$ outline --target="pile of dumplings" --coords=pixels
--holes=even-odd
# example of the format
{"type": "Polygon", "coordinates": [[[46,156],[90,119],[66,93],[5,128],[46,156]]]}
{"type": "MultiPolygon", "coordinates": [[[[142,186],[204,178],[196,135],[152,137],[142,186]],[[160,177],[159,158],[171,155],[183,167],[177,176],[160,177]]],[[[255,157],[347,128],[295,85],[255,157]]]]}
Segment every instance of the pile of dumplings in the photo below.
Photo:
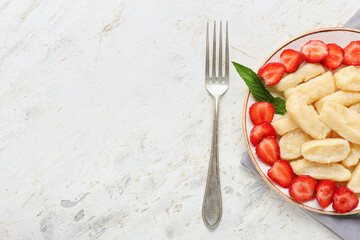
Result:
{"type": "Polygon", "coordinates": [[[298,175],[309,175],[318,180],[329,179],[338,182],[345,182],[347,187],[356,193],[360,193],[360,68],[353,66],[348,66],[337,70],[334,74],[330,71],[326,71],[319,63],[305,63],[296,72],[286,75],[272,90],[279,92],[286,98],[286,105],[287,115],[273,121],[272,125],[279,136],[280,154],[282,159],[289,160],[294,172],[298,175]]]}

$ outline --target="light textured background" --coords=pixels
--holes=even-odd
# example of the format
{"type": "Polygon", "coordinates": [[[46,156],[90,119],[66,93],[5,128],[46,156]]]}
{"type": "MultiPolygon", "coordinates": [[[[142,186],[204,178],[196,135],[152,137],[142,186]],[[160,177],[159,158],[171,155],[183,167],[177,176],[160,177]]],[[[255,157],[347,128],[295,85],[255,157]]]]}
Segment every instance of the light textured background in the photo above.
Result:
{"type": "Polygon", "coordinates": [[[359,6],[359,0],[307,1],[195,0],[172,1],[162,0],[74,0],[1,0],[0,5],[0,179],[0,239],[218,239],[289,239],[339,239],[333,233],[270,190],[265,183],[240,165],[240,160],[245,151],[242,133],[242,105],[247,88],[231,67],[230,87],[220,104],[220,162],[224,209],[222,221],[215,232],[207,231],[200,214],[207,170],[211,137],[212,101],[204,87],[205,26],[207,21],[226,19],[230,21],[231,59],[256,69],[265,57],[278,46],[292,37],[315,28],[341,26],[354,14],[359,6]]]}

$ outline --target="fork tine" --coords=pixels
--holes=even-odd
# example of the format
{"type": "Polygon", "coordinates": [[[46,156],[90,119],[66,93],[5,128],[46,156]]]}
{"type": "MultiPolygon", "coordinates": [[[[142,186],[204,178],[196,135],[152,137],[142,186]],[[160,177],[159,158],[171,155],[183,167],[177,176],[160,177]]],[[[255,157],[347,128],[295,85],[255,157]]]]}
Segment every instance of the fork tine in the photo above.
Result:
{"type": "Polygon", "coordinates": [[[205,77],[207,81],[209,78],[209,22],[207,22],[207,26],[206,39],[206,56],[205,77]]]}
{"type": "Polygon", "coordinates": [[[213,40],[213,51],[212,60],[213,58],[212,63],[212,78],[214,82],[216,78],[216,21],[214,21],[214,25],[213,40]]]}
{"type": "Polygon", "coordinates": [[[218,77],[221,81],[222,75],[222,21],[220,21],[220,27],[219,42],[219,64],[218,77]]]}
{"type": "Polygon", "coordinates": [[[225,80],[229,80],[229,47],[228,30],[228,21],[226,21],[226,38],[225,55],[225,80]]]}

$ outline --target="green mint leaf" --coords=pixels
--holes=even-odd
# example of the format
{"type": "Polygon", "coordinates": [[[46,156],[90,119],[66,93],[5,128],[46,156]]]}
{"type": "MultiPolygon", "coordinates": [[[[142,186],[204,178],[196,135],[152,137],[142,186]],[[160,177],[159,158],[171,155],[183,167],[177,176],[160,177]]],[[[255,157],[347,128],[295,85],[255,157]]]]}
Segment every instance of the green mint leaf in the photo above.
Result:
{"type": "Polygon", "coordinates": [[[257,102],[262,101],[272,103],[275,109],[275,113],[278,114],[284,115],[286,112],[286,107],[285,100],[279,97],[273,97],[269,91],[268,90],[266,86],[257,74],[249,68],[235,62],[232,62],[237,71],[244,81],[248,87],[250,91],[256,100],[257,102]]]}
{"type": "Polygon", "coordinates": [[[273,104],[275,109],[275,113],[278,114],[284,115],[286,112],[286,101],[283,99],[279,97],[274,97],[276,98],[272,99],[271,103],[273,104]]]}

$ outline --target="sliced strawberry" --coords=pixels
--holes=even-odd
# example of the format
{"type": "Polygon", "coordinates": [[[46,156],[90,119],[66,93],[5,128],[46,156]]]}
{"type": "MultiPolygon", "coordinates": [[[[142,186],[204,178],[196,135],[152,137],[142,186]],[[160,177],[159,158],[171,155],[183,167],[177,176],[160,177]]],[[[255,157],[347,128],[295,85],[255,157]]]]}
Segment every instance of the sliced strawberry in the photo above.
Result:
{"type": "Polygon", "coordinates": [[[285,66],[287,74],[288,73],[290,73],[296,71],[301,64],[305,59],[305,56],[301,53],[292,49],[287,49],[283,51],[280,56],[281,63],[285,66]]]}
{"type": "Polygon", "coordinates": [[[285,66],[282,63],[274,62],[273,63],[269,63],[260,68],[258,74],[265,84],[266,85],[274,85],[278,83],[280,81],[284,74],[286,69],[285,70],[285,66]]]}
{"type": "Polygon", "coordinates": [[[329,69],[334,70],[341,66],[342,63],[344,58],[344,52],[342,48],[336,44],[334,43],[329,43],[331,44],[327,44],[329,52],[329,53],[325,59],[320,62],[325,66],[325,67],[329,69]]]}
{"type": "Polygon", "coordinates": [[[351,41],[344,49],[344,58],[343,63],[347,65],[351,65],[358,66],[360,65],[360,41],[351,41]]]}
{"type": "Polygon", "coordinates": [[[311,200],[315,198],[315,193],[316,181],[311,176],[307,175],[301,175],[293,180],[289,188],[289,193],[292,198],[296,201],[299,202],[303,202],[311,200]]]}
{"type": "Polygon", "coordinates": [[[316,198],[322,208],[325,208],[331,204],[333,194],[337,188],[334,182],[330,180],[323,180],[319,182],[316,187],[316,198]]]}
{"type": "Polygon", "coordinates": [[[283,160],[279,160],[274,163],[274,165],[268,170],[267,174],[270,179],[282,187],[287,188],[289,187],[294,177],[294,174],[291,166],[288,161],[283,160]]]}
{"type": "Polygon", "coordinates": [[[304,45],[303,45],[301,49],[301,53],[303,53],[307,61],[311,63],[318,62],[323,61],[321,60],[325,59],[328,54],[328,49],[327,45],[323,42],[319,40],[311,40],[304,45]]]}
{"type": "Polygon", "coordinates": [[[333,197],[333,209],[340,213],[342,213],[350,211],[356,208],[359,202],[359,200],[357,196],[353,191],[346,187],[341,186],[334,193],[332,199],[333,197]]]}
{"type": "Polygon", "coordinates": [[[257,156],[265,163],[272,165],[277,161],[280,160],[280,148],[278,143],[274,136],[270,136],[266,137],[258,144],[255,146],[257,156]]]}
{"type": "Polygon", "coordinates": [[[272,120],[274,116],[275,109],[273,105],[271,103],[265,102],[259,102],[255,103],[250,107],[249,112],[250,118],[254,125],[256,125],[262,122],[266,121],[270,123],[272,120]]]}
{"type": "Polygon", "coordinates": [[[263,139],[268,136],[272,136],[276,137],[276,132],[272,125],[268,122],[263,122],[259,124],[254,126],[250,133],[250,140],[251,142],[254,146],[261,142],[262,140],[263,139]]]}

